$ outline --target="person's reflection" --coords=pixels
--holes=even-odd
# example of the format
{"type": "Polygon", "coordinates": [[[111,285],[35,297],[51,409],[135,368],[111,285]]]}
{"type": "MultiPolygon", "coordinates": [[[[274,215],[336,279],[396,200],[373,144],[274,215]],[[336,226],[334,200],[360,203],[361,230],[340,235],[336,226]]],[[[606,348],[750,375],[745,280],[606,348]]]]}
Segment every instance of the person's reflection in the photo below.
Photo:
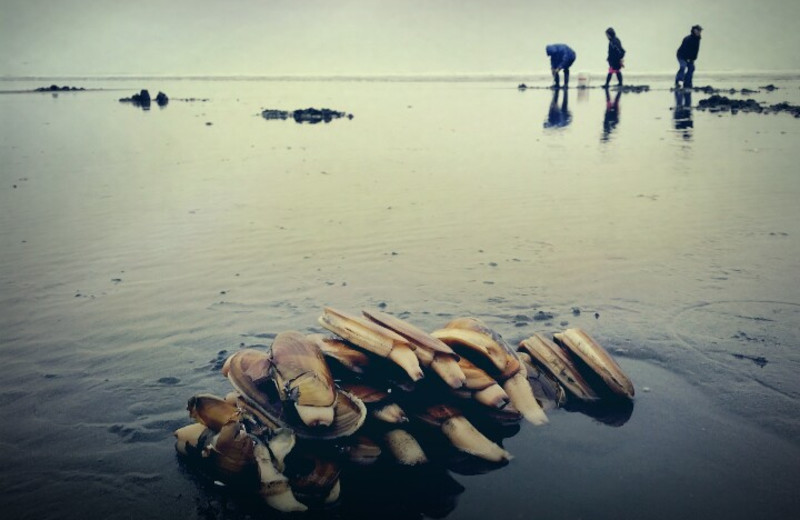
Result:
{"type": "Polygon", "coordinates": [[[544,128],[562,128],[568,126],[572,121],[572,116],[568,108],[568,91],[564,89],[562,90],[554,90],[552,99],[549,107],[547,119],[544,123],[544,128]],[[560,107],[559,108],[558,99],[560,93],[563,93],[563,99],[560,107]]]}
{"type": "Polygon", "coordinates": [[[621,90],[618,90],[613,101],[611,100],[609,90],[605,88],[606,105],[606,109],[603,122],[603,133],[600,141],[606,142],[610,140],[611,134],[619,122],[619,104],[622,92],[621,90]]]}
{"type": "Polygon", "coordinates": [[[673,113],[673,121],[675,130],[680,133],[684,140],[691,140],[693,126],[691,106],[691,91],[684,89],[676,89],[674,93],[675,97],[675,107],[673,113]]]}

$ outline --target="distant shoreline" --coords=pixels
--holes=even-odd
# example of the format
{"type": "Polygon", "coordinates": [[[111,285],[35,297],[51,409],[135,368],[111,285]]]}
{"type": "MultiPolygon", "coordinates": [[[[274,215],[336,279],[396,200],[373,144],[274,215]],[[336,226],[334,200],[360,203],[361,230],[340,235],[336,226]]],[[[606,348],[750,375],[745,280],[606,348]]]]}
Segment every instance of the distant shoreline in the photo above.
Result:
{"type": "MultiPolygon", "coordinates": [[[[363,75],[353,74],[331,75],[137,75],[57,76],[0,76],[0,81],[9,82],[34,81],[50,82],[55,81],[144,81],[148,80],[169,81],[299,81],[384,82],[485,82],[510,81],[530,81],[534,79],[550,79],[550,74],[546,72],[527,73],[447,74],[387,74],[363,75]]],[[[703,76],[709,78],[770,78],[791,80],[800,78],[800,71],[702,71],[703,76]]],[[[659,72],[627,72],[626,77],[642,80],[647,78],[658,79],[666,79],[674,76],[675,71],[661,71],[659,72]]],[[[579,74],[587,74],[593,77],[604,77],[605,71],[591,71],[575,70],[579,74]]]]}

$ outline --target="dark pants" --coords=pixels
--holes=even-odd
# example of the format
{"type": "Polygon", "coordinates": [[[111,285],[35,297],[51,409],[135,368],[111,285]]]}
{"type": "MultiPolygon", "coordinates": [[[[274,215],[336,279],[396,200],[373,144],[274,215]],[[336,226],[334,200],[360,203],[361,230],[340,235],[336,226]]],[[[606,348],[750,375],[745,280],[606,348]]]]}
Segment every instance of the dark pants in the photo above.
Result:
{"type": "MultiPolygon", "coordinates": [[[[622,87],[623,81],[622,74],[620,70],[617,69],[615,74],[616,74],[618,80],[618,84],[622,87]]],[[[608,73],[605,84],[605,87],[608,87],[611,79],[612,77],[612,73],[608,73]]]]}
{"type": "Polygon", "coordinates": [[[676,75],[675,82],[677,87],[679,82],[683,82],[683,88],[690,88],[694,85],[692,84],[693,74],[695,69],[694,62],[678,58],[679,65],[679,69],[676,75]]]}
{"type": "MultiPolygon", "coordinates": [[[[569,67],[575,62],[572,60],[562,69],[564,74],[564,88],[568,88],[570,70],[569,67]]],[[[559,75],[557,72],[553,74],[555,87],[559,87],[559,75]]]]}

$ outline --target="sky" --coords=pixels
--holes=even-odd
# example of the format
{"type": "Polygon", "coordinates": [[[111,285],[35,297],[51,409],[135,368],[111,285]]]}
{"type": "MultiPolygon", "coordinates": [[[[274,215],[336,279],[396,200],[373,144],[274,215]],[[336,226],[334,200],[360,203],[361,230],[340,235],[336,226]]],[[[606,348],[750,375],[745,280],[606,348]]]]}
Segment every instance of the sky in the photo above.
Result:
{"type": "Polygon", "coordinates": [[[604,30],[613,25],[626,50],[626,72],[668,72],[676,68],[675,51],[694,23],[705,27],[697,67],[709,71],[800,71],[800,0],[557,0],[133,0],[0,0],[0,77],[244,75],[262,76],[281,75],[332,75],[545,74],[550,68],[544,49],[548,43],[568,43],[579,55],[572,70],[604,73],[607,45],[604,30]]]}

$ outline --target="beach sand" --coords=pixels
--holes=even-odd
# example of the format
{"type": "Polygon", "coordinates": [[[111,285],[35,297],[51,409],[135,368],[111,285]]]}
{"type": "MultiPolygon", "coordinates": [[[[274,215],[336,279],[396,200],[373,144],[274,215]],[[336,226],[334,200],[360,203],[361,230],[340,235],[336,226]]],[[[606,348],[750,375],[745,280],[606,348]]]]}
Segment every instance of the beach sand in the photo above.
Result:
{"type": "MultiPolygon", "coordinates": [[[[514,344],[533,333],[582,326],[612,352],[636,385],[637,395],[625,424],[610,426],[583,413],[556,410],[545,427],[525,425],[502,443],[515,457],[508,466],[487,472],[434,467],[403,480],[392,465],[343,472],[341,504],[318,517],[453,518],[787,518],[800,504],[800,235],[799,120],[785,114],[716,114],[691,108],[706,95],[694,93],[689,107],[669,90],[670,78],[641,78],[652,90],[607,97],[602,90],[569,91],[567,108],[547,90],[517,91],[518,81],[276,81],[200,79],[68,80],[84,92],[0,94],[5,129],[0,135],[0,321],[2,456],[0,507],[11,518],[237,518],[269,514],[185,467],[174,454],[172,431],[189,422],[185,400],[199,391],[224,395],[231,388],[219,372],[220,359],[244,346],[267,346],[280,331],[322,332],[316,321],[325,304],[352,311],[379,305],[429,331],[458,316],[478,316],[514,344]],[[337,109],[355,117],[313,125],[261,118],[262,109],[291,110],[310,107],[337,109]],[[169,94],[170,104],[145,110],[116,101],[144,88],[169,94]],[[459,483],[411,490],[426,479],[459,483]],[[410,486],[388,494],[387,486],[395,477],[410,486]]],[[[800,79],[726,76],[708,79],[714,86],[755,89],[772,82],[780,89],[749,96],[765,103],[800,102],[800,79]]],[[[5,81],[1,90],[23,91],[53,82],[5,81]]]]}

